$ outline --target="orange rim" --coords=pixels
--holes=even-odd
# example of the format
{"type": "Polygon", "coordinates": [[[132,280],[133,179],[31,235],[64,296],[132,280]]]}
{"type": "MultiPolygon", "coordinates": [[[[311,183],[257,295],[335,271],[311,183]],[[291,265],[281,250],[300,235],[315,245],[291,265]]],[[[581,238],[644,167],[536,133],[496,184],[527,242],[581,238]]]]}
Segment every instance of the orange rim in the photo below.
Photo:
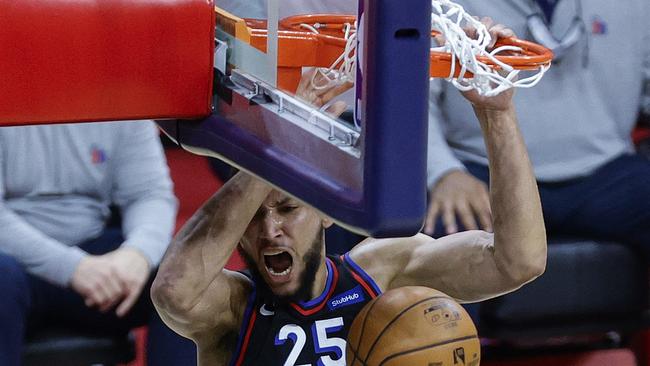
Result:
{"type": "Polygon", "coordinates": [[[507,46],[513,46],[521,48],[521,54],[509,56],[508,55],[498,56],[496,58],[503,62],[516,68],[519,67],[528,67],[534,69],[538,68],[540,66],[549,65],[554,57],[553,52],[549,49],[533,42],[512,37],[510,38],[501,39],[496,43],[496,47],[507,46]]]}
{"type": "Polygon", "coordinates": [[[354,25],[356,21],[356,16],[351,15],[333,14],[306,14],[304,15],[298,15],[287,17],[279,21],[279,24],[281,28],[289,30],[302,31],[307,31],[305,27],[301,27],[303,23],[311,26],[319,25],[319,34],[333,37],[343,39],[345,25],[350,24],[354,25]]]}
{"type": "MultiPolygon", "coordinates": [[[[278,88],[294,93],[302,75],[302,67],[328,67],[344,53],[346,42],[344,38],[321,33],[319,34],[308,31],[285,28],[281,24],[282,29],[278,29],[278,88]]],[[[252,20],[246,19],[246,23],[249,28],[249,41],[250,45],[266,53],[268,32],[265,21],[252,20]]]]}
{"type": "MultiPolygon", "coordinates": [[[[352,15],[330,14],[307,14],[288,17],[280,20],[280,28],[300,32],[308,32],[300,24],[319,25],[318,37],[345,48],[345,41],[342,37],[345,24],[354,24],[356,17],[352,15]]],[[[496,57],[499,61],[509,65],[518,70],[536,70],[540,67],[549,65],[554,57],[550,49],[535,43],[513,37],[499,40],[494,47],[509,46],[519,47],[521,51],[506,52],[496,57]]],[[[431,77],[448,77],[451,70],[451,54],[431,51],[431,77]]],[[[477,59],[495,68],[500,66],[487,57],[482,56],[477,59]]],[[[431,31],[432,37],[440,33],[431,31]]]]}
{"type": "MultiPolygon", "coordinates": [[[[301,76],[302,67],[328,67],[345,51],[346,41],[344,37],[344,30],[345,24],[354,24],[356,17],[352,15],[330,14],[306,14],[287,17],[279,21],[278,40],[278,86],[283,90],[295,91],[301,76]],[[300,24],[318,25],[319,33],[312,33],[300,24]]],[[[518,70],[536,70],[551,63],[553,56],[552,51],[545,47],[531,42],[515,38],[506,38],[498,41],[496,46],[517,46],[522,51],[506,53],[495,57],[500,61],[513,67],[518,70]]],[[[222,11],[219,15],[228,17],[238,23],[244,28],[242,39],[261,51],[266,53],[267,39],[267,20],[237,18],[222,11]]],[[[452,54],[432,51],[430,55],[430,76],[445,78],[450,76],[452,58],[452,54]]],[[[480,61],[498,69],[499,65],[486,57],[479,57],[480,61]]],[[[439,32],[431,31],[431,36],[437,36],[439,32]]],[[[465,77],[471,77],[471,73],[466,73],[465,77]]]]}
{"type": "MultiPolygon", "coordinates": [[[[290,92],[295,92],[302,75],[302,67],[329,67],[344,52],[346,43],[345,39],[327,34],[318,34],[302,30],[295,30],[295,25],[291,22],[286,22],[286,27],[281,25],[278,31],[278,63],[277,85],[280,89],[290,92]]],[[[241,18],[220,8],[215,7],[217,25],[224,31],[239,41],[248,44],[262,52],[266,52],[268,33],[266,20],[241,18]]]]}
{"type": "MultiPolygon", "coordinates": [[[[549,49],[541,45],[528,41],[512,37],[497,40],[495,47],[508,46],[520,47],[521,51],[511,52],[496,56],[495,58],[500,61],[511,66],[515,69],[533,71],[538,69],[542,66],[546,66],[551,64],[553,57],[553,52],[549,49]]],[[[430,77],[448,77],[451,71],[452,54],[443,52],[431,51],[430,77]]],[[[476,59],[486,64],[498,69],[499,65],[489,58],[484,56],[480,56],[476,59]]],[[[438,31],[432,31],[430,36],[434,37],[440,34],[438,31]]]]}
{"type": "MultiPolygon", "coordinates": [[[[345,47],[346,40],[342,37],[338,37],[332,29],[335,28],[329,28],[321,33],[314,33],[302,27],[298,24],[294,26],[288,27],[283,24],[284,19],[279,22],[278,38],[283,39],[295,39],[300,41],[307,40],[314,40],[318,39],[322,42],[325,42],[334,45],[345,47]]],[[[263,19],[259,19],[245,18],[244,20],[251,33],[266,37],[268,32],[267,30],[268,26],[267,21],[263,19]]]]}

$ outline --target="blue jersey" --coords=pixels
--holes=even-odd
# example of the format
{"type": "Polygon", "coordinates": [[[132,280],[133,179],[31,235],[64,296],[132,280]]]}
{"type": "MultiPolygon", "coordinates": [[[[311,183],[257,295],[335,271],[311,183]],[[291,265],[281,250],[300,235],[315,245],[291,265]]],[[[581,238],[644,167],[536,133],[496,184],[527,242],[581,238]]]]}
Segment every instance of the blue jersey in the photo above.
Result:
{"type": "Polygon", "coordinates": [[[326,258],[328,273],[327,283],[322,294],[311,301],[276,305],[267,299],[260,298],[254,289],[249,299],[242,324],[237,347],[232,357],[231,366],[256,366],[261,365],[276,366],[346,366],[345,356],[346,340],[352,321],[365,305],[381,293],[380,289],[370,277],[346,254],[340,257],[330,256],[326,258]]]}

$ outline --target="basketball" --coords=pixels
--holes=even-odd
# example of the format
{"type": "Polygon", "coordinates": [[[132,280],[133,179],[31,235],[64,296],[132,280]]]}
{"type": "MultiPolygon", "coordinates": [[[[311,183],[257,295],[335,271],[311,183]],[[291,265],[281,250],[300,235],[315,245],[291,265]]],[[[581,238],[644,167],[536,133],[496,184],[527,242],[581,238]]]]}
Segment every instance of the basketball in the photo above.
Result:
{"type": "Polygon", "coordinates": [[[367,304],[357,316],[351,326],[348,338],[346,356],[348,366],[401,366],[406,365],[441,366],[480,365],[480,344],[475,325],[465,310],[451,298],[442,292],[424,287],[403,287],[388,291],[367,304]]]}

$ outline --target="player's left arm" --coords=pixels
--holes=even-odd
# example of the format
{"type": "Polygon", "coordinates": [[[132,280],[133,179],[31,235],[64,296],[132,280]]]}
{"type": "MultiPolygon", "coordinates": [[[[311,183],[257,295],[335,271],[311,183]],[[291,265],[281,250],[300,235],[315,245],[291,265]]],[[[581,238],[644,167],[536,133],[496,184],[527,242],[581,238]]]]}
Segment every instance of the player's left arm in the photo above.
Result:
{"type": "Polygon", "coordinates": [[[435,240],[421,234],[412,238],[369,240],[352,250],[351,257],[375,279],[378,285],[386,289],[409,285],[422,285],[438,289],[461,301],[475,301],[495,296],[518,288],[543,273],[546,262],[546,235],[538,189],[522,135],[519,130],[511,90],[491,98],[482,97],[473,91],[463,94],[473,106],[482,129],[488,154],[490,173],[490,200],[493,214],[494,234],[478,231],[465,232],[435,240]]]}
{"type": "MultiPolygon", "coordinates": [[[[405,286],[424,286],[437,289],[451,296],[460,302],[470,302],[483,300],[512,291],[531,281],[543,272],[545,255],[541,254],[535,257],[536,249],[530,248],[530,255],[515,260],[508,258],[507,250],[495,242],[495,234],[483,231],[476,230],[457,233],[436,240],[422,233],[410,238],[382,239],[368,239],[353,249],[350,255],[375,281],[382,291],[405,286]]],[[[523,251],[533,242],[522,240],[519,245],[523,251]]]]}

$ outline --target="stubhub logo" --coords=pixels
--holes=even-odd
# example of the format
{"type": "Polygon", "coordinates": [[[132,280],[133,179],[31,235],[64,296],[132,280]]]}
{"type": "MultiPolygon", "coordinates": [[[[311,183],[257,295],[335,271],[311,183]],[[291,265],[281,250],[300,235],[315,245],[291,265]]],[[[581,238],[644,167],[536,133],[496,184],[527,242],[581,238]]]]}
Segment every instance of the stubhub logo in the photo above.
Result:
{"type": "Polygon", "coordinates": [[[365,299],[362,288],[359,286],[343,293],[337,295],[327,303],[330,310],[333,310],[337,308],[346,306],[358,303],[364,301],[365,299]]]}

